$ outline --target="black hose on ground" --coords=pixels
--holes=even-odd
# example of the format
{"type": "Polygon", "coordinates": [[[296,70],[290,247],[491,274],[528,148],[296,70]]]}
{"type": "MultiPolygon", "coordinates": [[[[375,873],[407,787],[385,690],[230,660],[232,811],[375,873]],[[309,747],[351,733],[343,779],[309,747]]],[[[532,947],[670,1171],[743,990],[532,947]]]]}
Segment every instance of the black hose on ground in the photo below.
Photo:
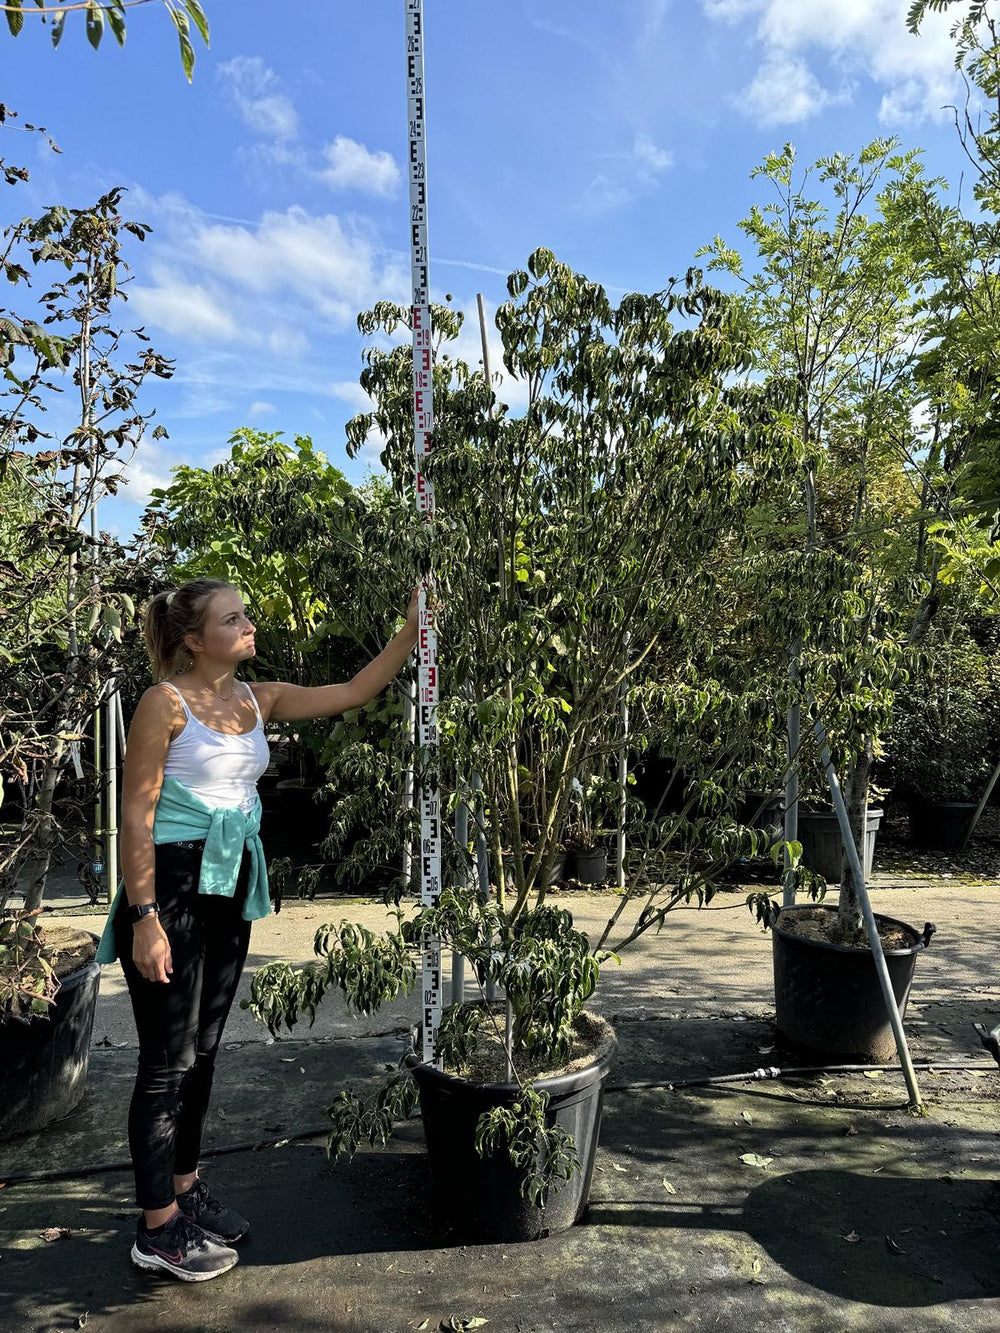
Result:
{"type": "MultiPolygon", "coordinates": [[[[625,1083],[605,1085],[605,1093],[663,1089],[669,1091],[688,1088],[730,1084],[827,1073],[857,1073],[880,1071],[899,1071],[899,1064],[849,1064],[783,1068],[763,1067],[748,1072],[691,1079],[665,1080],[636,1080],[625,1083]]],[[[113,1162],[86,1165],[68,1169],[14,1173],[0,1180],[0,1188],[18,1184],[82,1178],[100,1174],[132,1170],[131,1159],[121,1159],[113,1162]]],[[[330,1126],[321,1126],[294,1133],[261,1140],[250,1140],[207,1149],[200,1155],[205,1159],[247,1151],[257,1151],[292,1142],[327,1136],[330,1126]]],[[[921,1071],[940,1070],[996,1072],[993,1064],[958,1062],[920,1062],[913,1067],[921,1071]]]]}

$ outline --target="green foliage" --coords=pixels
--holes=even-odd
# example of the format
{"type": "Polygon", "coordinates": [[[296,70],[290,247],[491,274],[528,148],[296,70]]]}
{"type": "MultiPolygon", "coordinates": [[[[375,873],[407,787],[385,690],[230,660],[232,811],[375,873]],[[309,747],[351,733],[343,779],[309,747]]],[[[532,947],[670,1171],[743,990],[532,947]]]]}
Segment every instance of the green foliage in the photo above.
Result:
{"type": "MultiPolygon", "coordinates": [[[[71,10],[84,9],[86,38],[90,44],[97,51],[105,33],[105,22],[119,47],[124,47],[126,36],[126,15],[128,10],[149,0],[84,0],[66,0],[66,4],[53,0],[35,0],[35,9],[26,12],[38,16],[42,23],[50,23],[53,48],[60,44],[67,15],[71,10]]],[[[182,66],[188,82],[192,82],[195,54],[191,38],[192,23],[207,48],[209,44],[209,29],[207,17],[199,0],[161,0],[178,34],[182,66]]],[[[22,0],[7,0],[4,8],[9,32],[16,37],[23,29],[25,12],[22,0]]]]}
{"type": "Polygon", "coordinates": [[[317,960],[299,969],[282,962],[268,963],[254,974],[250,1001],[241,1001],[241,1007],[247,1008],[275,1034],[283,1023],[290,1032],[301,1014],[307,1014],[311,1025],[315,1020],[316,1008],[328,989],[334,987],[342,991],[349,1008],[362,1015],[371,1014],[401,993],[408,994],[415,984],[416,974],[414,961],[401,934],[377,935],[360,925],[343,921],[337,926],[327,925],[319,928],[313,941],[317,960]]]}
{"type": "Polygon", "coordinates": [[[557,1181],[567,1181],[581,1168],[572,1137],[558,1124],[547,1122],[548,1094],[525,1087],[512,1107],[497,1106],[481,1115],[476,1127],[475,1146],[480,1157],[505,1153],[522,1175],[521,1193],[535,1207],[544,1208],[551,1188],[557,1181]]]}
{"type": "Polygon", "coordinates": [[[21,912],[0,917],[0,1021],[47,1015],[59,986],[51,960],[51,951],[44,947],[37,928],[36,913],[21,912]]]}
{"type": "Polygon", "coordinates": [[[888,768],[894,790],[930,801],[978,801],[1000,754],[1000,650],[993,627],[990,647],[978,644],[958,617],[950,627],[939,626],[912,655],[908,678],[897,693],[891,733],[888,744],[888,768]]]}
{"type": "Polygon", "coordinates": [[[395,1074],[366,1104],[349,1089],[342,1090],[327,1111],[332,1123],[327,1143],[327,1157],[352,1159],[362,1140],[367,1140],[371,1146],[384,1145],[392,1135],[396,1123],[404,1121],[411,1115],[417,1100],[417,1087],[409,1073],[395,1074]]]}

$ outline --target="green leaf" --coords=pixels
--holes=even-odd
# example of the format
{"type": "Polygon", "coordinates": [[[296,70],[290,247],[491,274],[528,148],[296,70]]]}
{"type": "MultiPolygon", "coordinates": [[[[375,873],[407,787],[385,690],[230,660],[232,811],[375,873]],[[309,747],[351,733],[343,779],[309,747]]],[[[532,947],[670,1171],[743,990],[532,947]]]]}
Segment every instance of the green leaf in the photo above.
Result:
{"type": "Polygon", "coordinates": [[[210,44],[209,25],[203,9],[198,0],[186,0],[185,7],[207,48],[210,44]]]}
{"type": "Polygon", "coordinates": [[[51,36],[53,47],[57,48],[62,36],[67,11],[63,10],[54,16],[51,27],[51,36]]]}
{"type": "Polygon", "coordinates": [[[7,0],[6,17],[8,26],[10,31],[13,36],[17,36],[23,26],[23,14],[21,11],[22,0],[7,0]]]}
{"type": "Polygon", "coordinates": [[[104,14],[102,8],[95,3],[91,3],[87,9],[86,24],[86,31],[89,42],[95,50],[99,47],[104,30],[104,14]]]}
{"type": "Polygon", "coordinates": [[[187,14],[182,10],[170,9],[171,17],[177,29],[183,68],[188,82],[192,83],[195,54],[190,38],[190,27],[187,14]]]}
{"type": "Polygon", "coordinates": [[[112,4],[107,8],[106,12],[109,25],[120,47],[125,46],[126,24],[124,12],[116,5],[112,4]]]}

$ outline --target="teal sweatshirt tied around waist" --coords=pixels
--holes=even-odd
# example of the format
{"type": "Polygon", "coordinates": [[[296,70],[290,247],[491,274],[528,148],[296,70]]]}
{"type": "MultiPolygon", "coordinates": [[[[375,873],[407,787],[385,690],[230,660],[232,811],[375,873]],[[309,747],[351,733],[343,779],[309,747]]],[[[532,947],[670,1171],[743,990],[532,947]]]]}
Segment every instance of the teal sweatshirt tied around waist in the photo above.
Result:
{"type": "MultiPolygon", "coordinates": [[[[267,916],[271,911],[267,871],[260,837],[261,805],[259,797],[253,810],[247,814],[238,808],[211,808],[175,778],[165,777],[154,816],[153,841],[155,845],[179,841],[205,840],[198,889],[199,893],[234,897],[244,848],[249,849],[251,860],[249,886],[242,916],[250,922],[267,916]]],[[[96,961],[103,964],[114,962],[117,957],[113,924],[116,911],[125,887],[123,882],[112,904],[96,955],[96,961]]]]}

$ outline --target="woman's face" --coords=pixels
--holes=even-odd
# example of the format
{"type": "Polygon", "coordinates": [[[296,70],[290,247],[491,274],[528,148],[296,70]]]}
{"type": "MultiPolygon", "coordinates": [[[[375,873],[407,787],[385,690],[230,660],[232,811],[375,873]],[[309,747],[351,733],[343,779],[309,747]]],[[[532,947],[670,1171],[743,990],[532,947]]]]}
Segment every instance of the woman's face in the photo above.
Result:
{"type": "Polygon", "coordinates": [[[255,627],[247,617],[241,596],[235,589],[222,589],[213,593],[209,599],[203,626],[198,634],[188,635],[185,642],[197,661],[208,659],[230,667],[255,656],[255,627]]]}

